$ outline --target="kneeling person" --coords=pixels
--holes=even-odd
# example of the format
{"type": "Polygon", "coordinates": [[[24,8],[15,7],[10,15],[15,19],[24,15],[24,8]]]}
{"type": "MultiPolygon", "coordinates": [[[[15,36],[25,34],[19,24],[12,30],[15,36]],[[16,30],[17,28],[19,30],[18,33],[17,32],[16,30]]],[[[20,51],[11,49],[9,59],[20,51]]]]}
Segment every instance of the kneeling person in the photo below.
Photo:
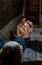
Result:
{"type": "Polygon", "coordinates": [[[6,43],[3,47],[3,61],[4,65],[13,65],[13,64],[17,65],[18,64],[19,65],[20,64],[21,56],[21,51],[23,48],[20,44],[14,41],[10,41],[6,43]]]}

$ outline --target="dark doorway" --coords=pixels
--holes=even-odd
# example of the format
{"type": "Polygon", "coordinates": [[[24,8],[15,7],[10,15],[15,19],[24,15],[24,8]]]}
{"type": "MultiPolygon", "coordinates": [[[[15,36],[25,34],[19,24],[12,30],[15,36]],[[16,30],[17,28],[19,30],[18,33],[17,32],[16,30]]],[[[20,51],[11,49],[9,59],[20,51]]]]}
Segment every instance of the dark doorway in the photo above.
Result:
{"type": "Polygon", "coordinates": [[[1,29],[7,25],[10,21],[11,20],[17,16],[21,14],[22,14],[23,4],[23,0],[0,0],[0,29],[1,29]]]}
{"type": "Polygon", "coordinates": [[[25,0],[25,15],[28,19],[32,21],[34,25],[39,25],[39,0],[25,0]]]}

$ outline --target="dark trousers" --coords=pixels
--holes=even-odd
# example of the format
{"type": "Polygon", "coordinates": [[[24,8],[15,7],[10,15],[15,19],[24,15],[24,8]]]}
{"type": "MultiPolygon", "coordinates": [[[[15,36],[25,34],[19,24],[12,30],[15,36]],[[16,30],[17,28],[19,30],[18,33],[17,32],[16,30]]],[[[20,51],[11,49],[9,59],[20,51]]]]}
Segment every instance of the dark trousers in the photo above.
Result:
{"type": "Polygon", "coordinates": [[[29,38],[25,38],[25,43],[26,47],[29,47],[30,45],[29,46],[30,42],[30,36],[29,38]]]}
{"type": "Polygon", "coordinates": [[[25,50],[26,46],[25,45],[25,39],[21,37],[16,37],[15,41],[16,41],[21,45],[23,46],[23,50],[25,50]]]}

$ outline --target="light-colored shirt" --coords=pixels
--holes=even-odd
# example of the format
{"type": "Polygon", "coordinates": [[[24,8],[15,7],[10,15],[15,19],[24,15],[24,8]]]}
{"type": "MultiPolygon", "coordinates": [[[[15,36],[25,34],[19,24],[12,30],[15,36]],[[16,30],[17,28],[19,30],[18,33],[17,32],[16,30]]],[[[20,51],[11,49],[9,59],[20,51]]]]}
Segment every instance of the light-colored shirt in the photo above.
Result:
{"type": "Polygon", "coordinates": [[[26,23],[24,23],[24,24],[21,28],[18,24],[17,29],[17,35],[24,38],[28,38],[30,34],[30,26],[26,23]]]}

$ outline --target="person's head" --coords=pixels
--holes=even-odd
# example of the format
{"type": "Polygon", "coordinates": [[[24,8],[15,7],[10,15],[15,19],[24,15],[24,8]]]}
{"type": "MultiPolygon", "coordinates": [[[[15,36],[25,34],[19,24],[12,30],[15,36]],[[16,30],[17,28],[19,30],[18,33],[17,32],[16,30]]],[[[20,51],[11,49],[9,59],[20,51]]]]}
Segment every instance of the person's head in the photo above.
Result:
{"type": "Polygon", "coordinates": [[[22,16],[20,20],[23,24],[26,22],[26,17],[24,16],[22,16]]]}
{"type": "Polygon", "coordinates": [[[4,53],[3,57],[3,61],[4,65],[16,65],[17,62],[17,65],[21,64],[20,63],[21,58],[20,47],[20,46],[16,45],[18,46],[11,48],[12,47],[8,47],[4,48],[3,54],[4,53]]]}

